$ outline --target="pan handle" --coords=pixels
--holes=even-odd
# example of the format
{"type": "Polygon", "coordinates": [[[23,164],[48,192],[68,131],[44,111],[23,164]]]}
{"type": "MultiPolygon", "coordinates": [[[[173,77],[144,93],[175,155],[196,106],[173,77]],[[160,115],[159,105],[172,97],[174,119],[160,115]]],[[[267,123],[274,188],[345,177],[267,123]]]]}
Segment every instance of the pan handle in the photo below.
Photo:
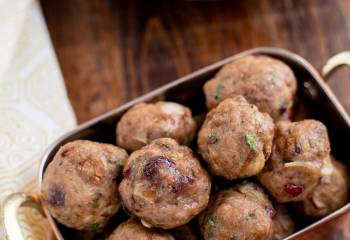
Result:
{"type": "Polygon", "coordinates": [[[5,199],[2,210],[1,215],[2,220],[4,227],[6,239],[11,240],[25,240],[21,230],[18,220],[17,215],[18,217],[18,211],[21,206],[26,206],[31,207],[37,209],[44,216],[43,208],[42,210],[40,203],[39,196],[34,194],[33,195],[29,195],[25,193],[21,192],[17,192],[10,195],[5,199]]]}
{"type": "Polygon", "coordinates": [[[340,67],[345,65],[349,65],[350,67],[350,51],[344,51],[335,55],[328,60],[324,65],[321,70],[321,74],[326,81],[327,81],[327,77],[335,70],[340,67]]]}

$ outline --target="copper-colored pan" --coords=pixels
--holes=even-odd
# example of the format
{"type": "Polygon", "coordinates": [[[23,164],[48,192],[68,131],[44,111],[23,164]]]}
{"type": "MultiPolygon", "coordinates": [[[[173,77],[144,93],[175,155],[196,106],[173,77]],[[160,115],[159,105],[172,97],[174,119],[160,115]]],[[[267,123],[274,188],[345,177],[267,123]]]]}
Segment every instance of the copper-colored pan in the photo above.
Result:
{"type": "MultiPolygon", "coordinates": [[[[343,162],[350,168],[350,149],[348,145],[348,139],[350,139],[350,119],[346,112],[332,91],[326,83],[325,78],[334,70],[338,67],[345,64],[350,65],[350,52],[343,52],[331,58],[319,72],[311,64],[301,57],[291,52],[282,49],[274,48],[255,48],[257,49],[248,50],[225,59],[172,82],[111,111],[81,125],[68,133],[59,139],[50,146],[43,157],[40,168],[38,179],[39,186],[41,186],[44,172],[48,164],[50,163],[59,147],[65,143],[77,139],[89,139],[104,142],[109,142],[114,143],[115,135],[115,125],[123,113],[136,103],[143,101],[149,101],[160,99],[179,102],[191,108],[194,114],[200,114],[206,110],[204,96],[202,89],[204,82],[210,78],[225,64],[248,54],[266,54],[282,60],[288,64],[293,70],[298,80],[298,96],[307,107],[310,117],[320,120],[328,127],[332,148],[332,154],[339,160],[343,162]]],[[[17,211],[20,206],[25,204],[41,208],[49,221],[57,239],[70,239],[70,236],[63,235],[56,223],[47,210],[41,206],[39,193],[29,195],[25,193],[16,193],[9,196],[4,203],[2,215],[5,227],[6,234],[10,240],[19,240],[23,239],[17,219],[17,211]]],[[[348,211],[350,207],[350,202],[348,204],[329,215],[316,222],[301,229],[285,239],[291,239],[302,234],[312,228],[348,211]]]]}

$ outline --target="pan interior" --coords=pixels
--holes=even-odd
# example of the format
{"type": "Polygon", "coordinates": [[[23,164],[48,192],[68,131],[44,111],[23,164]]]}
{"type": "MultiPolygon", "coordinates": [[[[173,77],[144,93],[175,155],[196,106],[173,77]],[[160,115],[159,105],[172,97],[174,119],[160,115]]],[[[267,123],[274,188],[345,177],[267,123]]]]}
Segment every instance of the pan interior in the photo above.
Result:
{"type": "MultiPolygon", "coordinates": [[[[115,144],[115,127],[123,113],[135,103],[144,101],[153,102],[160,100],[178,102],[190,108],[194,116],[206,113],[205,99],[204,94],[202,89],[205,82],[212,77],[225,64],[247,54],[266,54],[279,59],[288,64],[293,70],[298,80],[298,91],[296,96],[294,110],[298,113],[294,115],[294,120],[300,120],[304,118],[311,118],[319,120],[327,126],[331,143],[332,153],[336,159],[343,162],[350,167],[350,148],[346,145],[350,136],[350,128],[349,124],[329,96],[328,90],[324,89],[320,83],[321,79],[315,75],[315,71],[306,61],[291,53],[283,50],[270,48],[263,48],[250,50],[221,61],[151,92],[96,119],[92,120],[58,140],[49,150],[43,160],[39,182],[41,182],[43,173],[59,147],[67,142],[78,139],[84,139],[107,143],[115,144]]],[[[65,239],[72,239],[72,236],[79,236],[75,231],[64,227],[58,224],[59,229],[65,239]]],[[[302,222],[298,225],[299,230],[311,223],[309,222],[302,222]]],[[[118,222],[125,219],[126,215],[118,215],[118,219],[112,220],[118,222]]]]}

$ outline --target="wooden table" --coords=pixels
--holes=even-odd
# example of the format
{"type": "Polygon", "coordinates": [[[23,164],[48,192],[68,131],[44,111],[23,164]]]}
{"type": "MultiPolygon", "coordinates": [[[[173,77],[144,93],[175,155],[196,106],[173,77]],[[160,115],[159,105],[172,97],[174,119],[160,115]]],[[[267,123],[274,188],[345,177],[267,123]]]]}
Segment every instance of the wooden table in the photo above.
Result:
{"type": "MultiPolygon", "coordinates": [[[[331,55],[350,48],[350,0],[298,0],[269,0],[255,1],[251,0],[213,1],[128,1],[42,0],[43,10],[58,58],[66,83],[69,97],[76,113],[79,123],[88,120],[146,92],[209,64],[243,50],[259,46],[274,46],[289,49],[303,56],[316,66],[321,66],[331,55]]],[[[305,239],[350,239],[350,214],[305,235],[305,239]]],[[[329,84],[349,112],[350,110],[350,91],[349,69],[344,68],[332,76],[329,84]]]]}

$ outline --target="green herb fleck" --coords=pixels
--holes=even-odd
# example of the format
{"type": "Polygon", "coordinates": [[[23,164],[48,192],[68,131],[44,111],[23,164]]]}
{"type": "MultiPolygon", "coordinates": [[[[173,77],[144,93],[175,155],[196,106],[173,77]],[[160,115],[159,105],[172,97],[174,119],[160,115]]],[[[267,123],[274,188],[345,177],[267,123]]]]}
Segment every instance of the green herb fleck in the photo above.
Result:
{"type": "Polygon", "coordinates": [[[215,92],[214,99],[217,101],[219,101],[221,93],[224,87],[222,84],[222,82],[231,78],[230,76],[225,76],[221,78],[220,78],[217,86],[215,92]]]}
{"type": "Polygon", "coordinates": [[[231,76],[227,75],[225,76],[224,76],[221,78],[220,79],[221,82],[224,81],[231,79],[231,76]]]}
{"type": "Polygon", "coordinates": [[[93,198],[92,202],[91,203],[91,207],[94,208],[98,208],[99,206],[98,201],[102,196],[103,195],[99,192],[95,192],[93,198]]]}
{"type": "Polygon", "coordinates": [[[229,194],[230,193],[226,191],[222,193],[222,197],[224,198],[228,196],[229,194]]]}
{"type": "Polygon", "coordinates": [[[124,166],[124,164],[122,160],[118,160],[117,162],[116,160],[116,165],[119,166],[124,166]]]}
{"type": "Polygon", "coordinates": [[[275,70],[273,70],[270,72],[271,78],[272,79],[274,79],[275,78],[277,74],[275,70]]]}
{"type": "Polygon", "coordinates": [[[216,89],[215,93],[214,98],[217,102],[220,98],[221,91],[223,87],[221,83],[219,83],[216,88],[216,89]]]}
{"type": "Polygon", "coordinates": [[[256,216],[254,211],[250,211],[248,214],[249,218],[255,218],[255,216],[256,216]]]}
{"type": "Polygon", "coordinates": [[[208,237],[209,239],[213,237],[214,235],[215,228],[216,222],[216,218],[214,216],[210,216],[208,219],[209,228],[208,229],[208,237]]]}
{"type": "Polygon", "coordinates": [[[98,200],[99,199],[94,199],[92,202],[91,206],[93,207],[91,208],[95,208],[94,209],[99,207],[98,200]]]}
{"type": "Polygon", "coordinates": [[[245,137],[246,139],[246,141],[251,150],[256,151],[257,143],[252,133],[250,132],[248,132],[245,137]]]}
{"type": "Polygon", "coordinates": [[[95,223],[90,225],[90,230],[92,231],[96,231],[98,227],[98,224],[95,223]]]}
{"type": "Polygon", "coordinates": [[[209,134],[207,140],[208,143],[211,144],[216,144],[218,141],[219,140],[216,135],[212,134],[209,134]]]}

